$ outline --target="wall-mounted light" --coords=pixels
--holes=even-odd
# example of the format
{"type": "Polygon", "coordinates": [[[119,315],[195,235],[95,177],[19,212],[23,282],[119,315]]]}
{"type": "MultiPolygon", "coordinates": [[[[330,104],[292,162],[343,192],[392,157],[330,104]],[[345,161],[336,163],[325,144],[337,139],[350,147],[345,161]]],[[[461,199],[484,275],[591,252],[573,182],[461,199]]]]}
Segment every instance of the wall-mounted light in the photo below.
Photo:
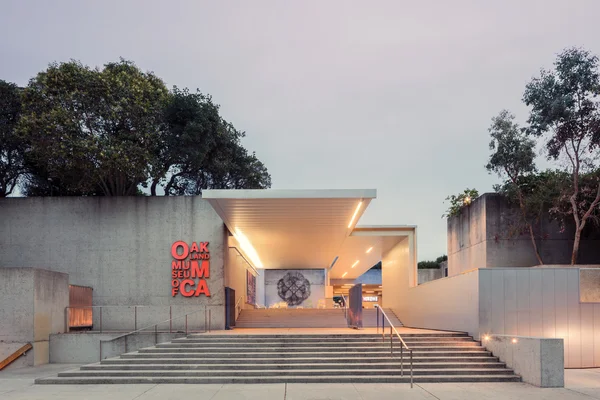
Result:
{"type": "Polygon", "coordinates": [[[345,272],[342,276],[342,278],[346,276],[348,272],[345,272]]]}
{"type": "Polygon", "coordinates": [[[513,344],[517,343],[517,339],[515,338],[513,338],[512,341],[513,344]]]}
{"type": "Polygon", "coordinates": [[[362,205],[363,201],[361,200],[358,204],[356,208],[348,226],[348,228],[351,228],[356,217],[362,205]]]}
{"type": "Polygon", "coordinates": [[[369,253],[373,250],[373,246],[371,246],[371,247],[367,249],[366,253],[368,254],[369,253]]]}
{"type": "Polygon", "coordinates": [[[483,338],[484,342],[485,341],[489,340],[489,336],[488,335],[484,335],[483,338]]]}
{"type": "Polygon", "coordinates": [[[358,261],[357,259],[351,267],[352,268],[353,268],[359,263],[359,259],[358,261]]]}

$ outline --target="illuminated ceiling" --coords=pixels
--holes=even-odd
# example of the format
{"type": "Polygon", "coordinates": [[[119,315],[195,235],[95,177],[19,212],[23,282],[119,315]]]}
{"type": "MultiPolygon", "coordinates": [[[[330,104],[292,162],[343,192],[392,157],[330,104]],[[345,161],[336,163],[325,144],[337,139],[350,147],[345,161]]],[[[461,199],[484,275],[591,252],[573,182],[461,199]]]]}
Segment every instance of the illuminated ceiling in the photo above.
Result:
{"type": "Polygon", "coordinates": [[[308,268],[328,268],[336,256],[340,256],[332,271],[336,271],[337,264],[347,257],[342,251],[360,218],[372,199],[376,198],[376,190],[268,190],[204,190],[203,196],[212,206],[234,236],[246,257],[256,268],[279,269],[308,268]]]}

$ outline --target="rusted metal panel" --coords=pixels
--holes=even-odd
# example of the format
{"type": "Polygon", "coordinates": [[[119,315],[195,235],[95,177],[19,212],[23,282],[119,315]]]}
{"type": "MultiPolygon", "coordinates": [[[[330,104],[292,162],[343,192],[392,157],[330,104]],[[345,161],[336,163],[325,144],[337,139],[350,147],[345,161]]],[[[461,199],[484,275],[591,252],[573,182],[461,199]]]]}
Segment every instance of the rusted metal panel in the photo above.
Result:
{"type": "Polygon", "coordinates": [[[92,327],[93,323],[93,311],[92,306],[93,290],[91,287],[87,287],[74,285],[69,285],[70,296],[68,314],[69,328],[77,328],[92,327]]]}

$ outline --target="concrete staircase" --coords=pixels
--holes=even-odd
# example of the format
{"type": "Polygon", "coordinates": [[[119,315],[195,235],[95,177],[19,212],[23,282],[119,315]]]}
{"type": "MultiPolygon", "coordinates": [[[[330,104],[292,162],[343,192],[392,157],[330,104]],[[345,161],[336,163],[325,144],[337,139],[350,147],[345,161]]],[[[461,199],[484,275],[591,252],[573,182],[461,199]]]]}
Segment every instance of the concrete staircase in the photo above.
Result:
{"type": "Polygon", "coordinates": [[[346,328],[347,324],[343,309],[248,309],[242,310],[236,322],[236,328],[346,328]]]}
{"type": "MultiPolygon", "coordinates": [[[[188,337],[103,360],[99,363],[84,366],[80,369],[61,373],[56,377],[36,379],[37,384],[186,383],[350,383],[409,382],[409,357],[405,352],[404,365],[404,376],[401,377],[398,341],[394,343],[397,357],[390,357],[390,341],[383,342],[379,334],[306,334],[300,335],[214,334],[196,334],[188,337]]],[[[468,336],[460,333],[414,333],[402,335],[404,339],[414,352],[414,382],[497,382],[520,381],[520,377],[468,336]]]]}

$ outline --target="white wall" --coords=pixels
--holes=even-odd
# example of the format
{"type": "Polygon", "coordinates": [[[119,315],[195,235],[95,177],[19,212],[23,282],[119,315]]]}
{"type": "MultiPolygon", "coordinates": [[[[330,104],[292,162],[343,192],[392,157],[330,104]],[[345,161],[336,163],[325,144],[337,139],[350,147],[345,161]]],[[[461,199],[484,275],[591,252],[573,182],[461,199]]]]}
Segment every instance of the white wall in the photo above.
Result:
{"type": "Polygon", "coordinates": [[[240,254],[236,248],[229,247],[227,254],[227,259],[225,265],[225,285],[235,290],[236,302],[240,301],[242,309],[249,308],[255,308],[248,304],[247,291],[247,273],[248,269],[254,276],[256,273],[250,266],[244,257],[240,254]]]}
{"type": "MultiPolygon", "coordinates": [[[[403,298],[398,308],[393,308],[397,316],[406,326],[435,329],[463,331],[476,336],[479,331],[479,322],[478,318],[479,304],[478,270],[429,282],[412,288],[405,288],[403,298]]],[[[385,303],[388,295],[386,293],[385,303]]]]}
{"type": "Polygon", "coordinates": [[[564,338],[565,367],[579,368],[584,367],[600,367],[600,303],[580,303],[579,292],[579,268],[499,268],[479,270],[479,312],[481,333],[486,333],[554,338],[564,338]]]}
{"type": "Polygon", "coordinates": [[[265,305],[267,307],[285,300],[279,297],[278,290],[278,282],[289,272],[299,272],[310,282],[310,294],[309,298],[299,305],[307,307],[317,308],[319,300],[325,300],[325,277],[324,270],[320,269],[296,269],[292,270],[280,269],[270,269],[265,271],[265,305]]]}

